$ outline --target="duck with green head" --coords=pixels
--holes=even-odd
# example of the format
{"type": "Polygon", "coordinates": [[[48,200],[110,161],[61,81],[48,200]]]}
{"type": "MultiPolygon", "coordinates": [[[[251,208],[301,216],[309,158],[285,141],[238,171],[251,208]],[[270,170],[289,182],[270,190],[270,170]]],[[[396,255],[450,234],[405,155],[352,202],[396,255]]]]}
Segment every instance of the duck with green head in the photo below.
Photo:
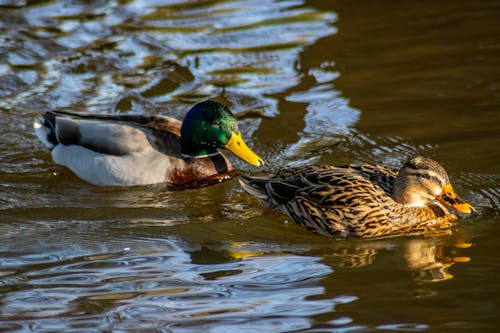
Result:
{"type": "Polygon", "coordinates": [[[234,168],[219,149],[227,149],[244,161],[255,166],[262,166],[264,161],[247,146],[240,133],[236,119],[226,106],[214,101],[205,101],[195,105],[186,115],[183,122],[165,116],[79,114],[62,111],[50,111],[34,120],[35,134],[51,151],[54,162],[70,169],[80,178],[94,185],[107,186],[125,186],[142,185],[167,182],[174,185],[205,184],[226,178],[234,168]]]}

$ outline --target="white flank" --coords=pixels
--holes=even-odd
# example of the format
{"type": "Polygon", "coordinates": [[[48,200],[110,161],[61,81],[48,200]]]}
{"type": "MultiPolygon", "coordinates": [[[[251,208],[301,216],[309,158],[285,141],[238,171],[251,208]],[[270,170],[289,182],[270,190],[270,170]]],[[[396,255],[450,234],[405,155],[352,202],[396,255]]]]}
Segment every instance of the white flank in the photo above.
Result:
{"type": "Polygon", "coordinates": [[[175,168],[166,156],[152,149],[146,149],[140,152],[131,153],[122,156],[108,155],[96,152],[80,146],[72,145],[68,146],[62,145],[58,145],[53,149],[52,154],[54,161],[58,164],[65,166],[71,170],[79,177],[85,181],[98,186],[126,186],[143,185],[161,183],[165,181],[165,176],[169,169],[175,168]]]}

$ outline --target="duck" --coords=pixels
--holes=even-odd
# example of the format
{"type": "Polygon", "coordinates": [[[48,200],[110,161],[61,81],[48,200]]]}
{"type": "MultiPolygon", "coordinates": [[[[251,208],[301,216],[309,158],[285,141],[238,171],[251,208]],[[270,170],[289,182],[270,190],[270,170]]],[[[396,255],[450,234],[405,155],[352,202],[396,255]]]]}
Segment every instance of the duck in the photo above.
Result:
{"type": "Polygon", "coordinates": [[[437,162],[425,156],[415,156],[407,161],[399,170],[377,165],[364,164],[339,166],[313,165],[283,169],[269,178],[241,176],[239,180],[243,189],[257,198],[267,206],[283,213],[298,224],[315,233],[336,238],[368,238],[394,236],[405,234],[419,234],[448,228],[456,223],[458,216],[450,212],[448,207],[457,212],[469,214],[475,210],[473,206],[462,199],[457,195],[444,168],[437,162]]]}
{"type": "Polygon", "coordinates": [[[97,186],[134,186],[166,183],[177,186],[200,186],[228,179],[234,168],[220,150],[226,149],[248,164],[259,167],[265,163],[243,140],[236,118],[226,106],[213,100],[207,100],[196,104],[188,111],[182,122],[174,118],[157,115],[129,115],[77,113],[65,111],[49,111],[36,118],[33,124],[35,134],[42,143],[49,148],[54,162],[67,168],[84,181],[97,186]]]}

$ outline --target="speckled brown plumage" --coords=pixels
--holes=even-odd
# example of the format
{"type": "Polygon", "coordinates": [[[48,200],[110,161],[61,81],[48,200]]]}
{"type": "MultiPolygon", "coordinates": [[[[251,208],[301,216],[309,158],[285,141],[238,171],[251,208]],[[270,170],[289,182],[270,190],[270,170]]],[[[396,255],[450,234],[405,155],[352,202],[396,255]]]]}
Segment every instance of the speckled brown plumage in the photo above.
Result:
{"type": "MultiPolygon", "coordinates": [[[[415,207],[399,203],[392,197],[399,170],[373,165],[350,165],[337,167],[329,166],[309,166],[282,170],[268,179],[243,177],[241,181],[243,188],[260,199],[268,206],[279,210],[307,229],[319,234],[345,238],[354,237],[367,238],[412,233],[416,233],[450,227],[458,217],[451,213],[437,200],[429,201],[425,206],[415,207]]],[[[440,176],[438,181],[449,182],[446,173],[439,164],[427,166],[416,166],[409,161],[402,169],[412,174],[417,173],[425,174],[425,182],[429,179],[428,174],[440,176]]],[[[432,160],[419,157],[412,160],[427,162],[432,160]]],[[[404,184],[409,188],[415,184],[404,184]]]]}

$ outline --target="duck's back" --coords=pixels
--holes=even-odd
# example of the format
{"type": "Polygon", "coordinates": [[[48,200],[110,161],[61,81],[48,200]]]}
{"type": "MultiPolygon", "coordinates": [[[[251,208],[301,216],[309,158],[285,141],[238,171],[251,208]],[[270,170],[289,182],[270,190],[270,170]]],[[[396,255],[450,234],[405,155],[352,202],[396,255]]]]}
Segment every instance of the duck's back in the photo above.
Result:
{"type": "MultiPolygon", "coordinates": [[[[160,116],[134,115],[78,114],[69,112],[53,111],[45,114],[37,120],[43,128],[50,129],[46,140],[41,140],[51,148],[59,144],[81,146],[102,153],[113,155],[123,155],[146,149],[150,146],[163,153],[173,156],[180,155],[180,132],[181,122],[173,118],[160,116]]],[[[37,131],[39,138],[41,133],[37,131]]]]}

